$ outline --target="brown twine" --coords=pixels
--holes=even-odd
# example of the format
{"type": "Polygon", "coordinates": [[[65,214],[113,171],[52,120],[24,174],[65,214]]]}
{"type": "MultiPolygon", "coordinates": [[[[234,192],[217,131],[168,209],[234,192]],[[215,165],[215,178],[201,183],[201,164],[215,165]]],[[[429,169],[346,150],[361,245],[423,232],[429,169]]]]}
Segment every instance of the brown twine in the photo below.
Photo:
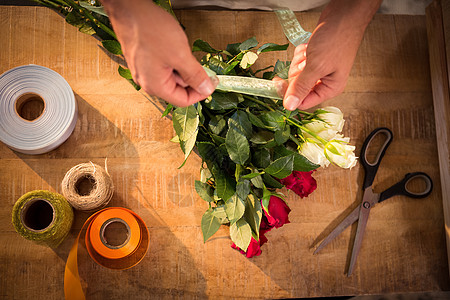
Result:
{"type": "MultiPolygon", "coordinates": [[[[83,163],[75,166],[67,172],[62,182],[62,193],[64,196],[73,207],[78,210],[93,210],[105,207],[109,202],[112,197],[114,191],[114,187],[111,178],[105,169],[100,166],[91,162],[87,163],[83,163]],[[81,194],[77,186],[81,180],[88,180],[92,186],[92,188],[88,194],[84,195],[81,194]]],[[[106,169],[106,160],[105,162],[105,167],[106,169]]]]}

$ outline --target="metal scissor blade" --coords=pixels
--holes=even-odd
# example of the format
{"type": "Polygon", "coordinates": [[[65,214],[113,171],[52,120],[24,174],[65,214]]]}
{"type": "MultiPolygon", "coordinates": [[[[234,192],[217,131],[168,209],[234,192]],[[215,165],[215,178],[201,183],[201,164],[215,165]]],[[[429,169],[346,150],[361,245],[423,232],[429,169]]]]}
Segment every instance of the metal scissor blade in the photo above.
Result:
{"type": "Polygon", "coordinates": [[[360,206],[358,206],[327,236],[320,244],[316,249],[313,254],[317,253],[330,242],[349,226],[355,222],[358,218],[360,209],[360,206]]]}
{"type": "Polygon", "coordinates": [[[352,250],[352,254],[347,274],[348,278],[352,273],[358,255],[360,250],[365,230],[369,216],[370,210],[378,201],[379,195],[373,193],[371,187],[367,187],[364,193],[363,201],[360,207],[358,225],[353,247],[352,250]]]}

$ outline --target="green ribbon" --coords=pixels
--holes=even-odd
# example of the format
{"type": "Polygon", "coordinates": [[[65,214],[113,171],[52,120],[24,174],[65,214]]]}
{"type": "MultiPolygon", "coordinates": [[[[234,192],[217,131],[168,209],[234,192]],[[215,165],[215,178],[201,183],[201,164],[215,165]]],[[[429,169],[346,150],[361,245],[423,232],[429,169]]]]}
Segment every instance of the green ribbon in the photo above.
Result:
{"type": "Polygon", "coordinates": [[[296,47],[301,44],[307,43],[312,33],[306,31],[302,28],[293,11],[289,9],[280,9],[278,10],[274,10],[282,27],[284,33],[288,40],[296,47]]]}

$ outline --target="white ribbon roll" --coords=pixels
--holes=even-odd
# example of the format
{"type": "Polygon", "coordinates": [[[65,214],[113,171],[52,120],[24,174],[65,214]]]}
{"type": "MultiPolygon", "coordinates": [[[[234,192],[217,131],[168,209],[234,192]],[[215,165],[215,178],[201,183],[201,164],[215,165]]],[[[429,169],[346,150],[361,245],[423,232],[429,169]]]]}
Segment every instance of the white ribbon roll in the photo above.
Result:
{"type": "Polygon", "coordinates": [[[73,91],[65,79],[55,71],[38,65],[24,65],[7,71],[0,76],[0,140],[13,150],[27,154],[41,154],[51,151],[66,141],[73,131],[77,120],[77,107],[73,91]],[[29,98],[42,100],[44,108],[41,114],[33,120],[28,120],[20,115],[20,108],[29,98]]]}

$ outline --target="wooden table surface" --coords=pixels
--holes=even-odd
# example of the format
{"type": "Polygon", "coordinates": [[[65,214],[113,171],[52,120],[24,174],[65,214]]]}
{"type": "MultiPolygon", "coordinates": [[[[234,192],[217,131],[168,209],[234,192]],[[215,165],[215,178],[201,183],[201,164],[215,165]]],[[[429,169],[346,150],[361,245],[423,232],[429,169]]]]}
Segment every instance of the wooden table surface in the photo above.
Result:
{"type": "MultiPolygon", "coordinates": [[[[20,65],[38,64],[59,72],[73,88],[79,108],[78,119],[74,132],[64,144],[49,153],[34,156],[17,153],[0,143],[0,299],[62,299],[64,268],[69,249],[88,214],[79,212],[69,236],[56,251],[20,238],[10,222],[13,204],[24,193],[38,188],[61,192],[60,184],[66,172],[75,164],[91,161],[104,166],[105,158],[116,189],[110,205],[130,208],[144,219],[150,231],[150,248],[140,265],[128,270],[114,271],[98,266],[89,257],[84,248],[80,246],[79,269],[88,299],[209,298],[278,298],[391,293],[446,290],[450,288],[432,100],[425,17],[377,15],[369,26],[361,46],[345,92],[325,104],[338,106],[344,113],[346,121],[344,132],[356,146],[358,155],[365,136],[377,126],[387,126],[394,132],[394,140],[384,159],[374,184],[375,191],[381,191],[402,178],[406,172],[425,171],[432,177],[436,188],[428,198],[417,200],[399,196],[380,204],[372,212],[354,273],[349,279],[344,273],[349,261],[352,238],[356,230],[355,226],[347,230],[316,256],[310,246],[351,208],[356,206],[362,194],[361,187],[363,171],[359,164],[350,171],[331,167],[314,172],[319,188],[306,199],[287,192],[291,223],[267,234],[269,242],[263,246],[261,256],[248,259],[231,248],[227,228],[223,227],[209,242],[203,243],[200,225],[201,217],[207,206],[194,191],[194,181],[199,178],[200,159],[192,154],[184,168],[176,169],[184,159],[179,146],[169,141],[174,135],[170,119],[161,118],[162,104],[156,100],[149,101],[117,74],[117,62],[104,51],[96,39],[78,32],[55,13],[45,8],[0,6],[0,73],[20,65]]],[[[274,13],[267,12],[199,11],[177,11],[178,19],[183,23],[190,41],[201,38],[217,48],[255,36],[261,42],[286,43],[274,13]]],[[[291,45],[287,53],[266,53],[259,62],[259,67],[273,64],[277,59],[288,60],[294,51],[291,45]]],[[[318,12],[297,14],[306,30],[313,30],[319,16],[318,12]]]]}

